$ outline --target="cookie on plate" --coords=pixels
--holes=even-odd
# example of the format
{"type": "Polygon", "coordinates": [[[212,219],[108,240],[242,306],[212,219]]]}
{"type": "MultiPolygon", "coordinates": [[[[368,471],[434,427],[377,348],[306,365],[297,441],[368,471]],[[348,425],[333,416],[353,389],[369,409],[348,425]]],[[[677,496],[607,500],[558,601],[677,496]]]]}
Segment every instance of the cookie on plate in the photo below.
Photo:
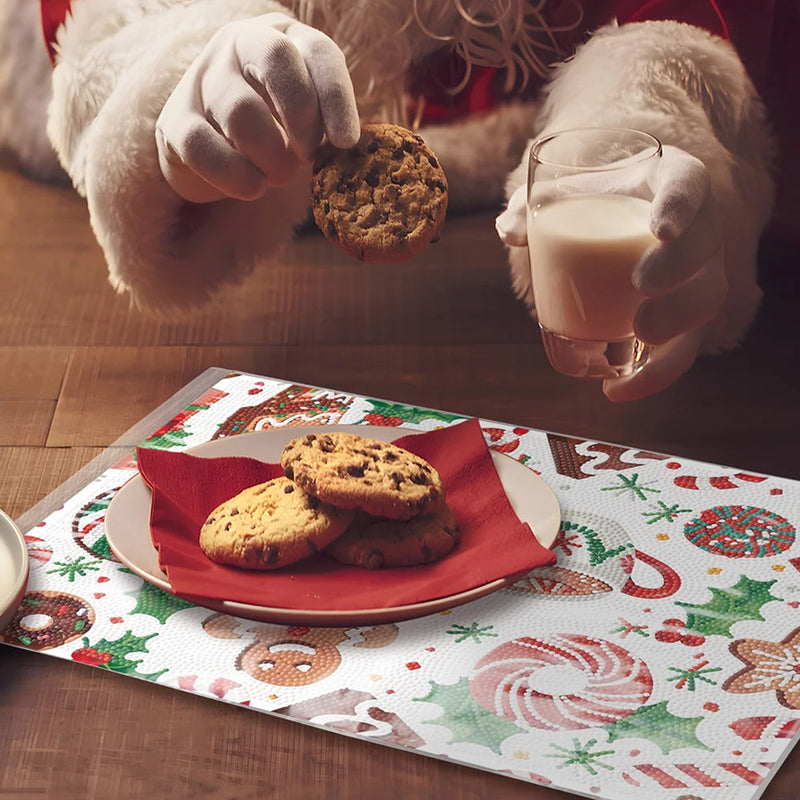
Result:
{"type": "Polygon", "coordinates": [[[218,506],[208,517],[201,528],[199,543],[202,551],[215,562],[248,569],[269,570],[280,568],[315,554],[344,532],[353,519],[353,512],[336,508],[308,494],[287,478],[280,477],[246,489],[218,506]]]}
{"type": "Polygon", "coordinates": [[[445,219],[448,197],[447,179],[436,157],[417,134],[398,125],[380,123],[364,125],[358,144],[346,151],[327,145],[322,148],[314,166],[311,188],[313,216],[317,225],[328,239],[354,257],[367,261],[390,262],[402,261],[417,255],[437,237],[445,219]]]}
{"type": "Polygon", "coordinates": [[[396,445],[344,432],[329,432],[302,436],[288,443],[281,454],[281,465],[287,478],[291,479],[307,492],[336,507],[358,509],[372,515],[396,519],[408,519],[419,514],[436,512],[444,503],[444,489],[439,475],[435,468],[424,459],[396,445]]]}
{"type": "Polygon", "coordinates": [[[459,531],[457,521],[447,505],[435,514],[420,515],[408,520],[390,520],[358,514],[349,529],[329,545],[326,552],[341,563],[374,569],[420,565],[437,561],[452,551],[459,542],[459,531]]]}

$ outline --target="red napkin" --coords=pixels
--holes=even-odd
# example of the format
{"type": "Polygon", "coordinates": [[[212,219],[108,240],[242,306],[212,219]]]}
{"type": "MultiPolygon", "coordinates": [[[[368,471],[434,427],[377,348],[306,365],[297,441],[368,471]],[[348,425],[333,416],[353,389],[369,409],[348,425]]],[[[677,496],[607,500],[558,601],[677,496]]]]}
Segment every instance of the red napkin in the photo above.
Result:
{"type": "Polygon", "coordinates": [[[202,598],[235,601],[257,606],[319,610],[350,610],[386,608],[438,599],[468,590],[509,575],[522,574],[539,565],[552,563],[556,557],[538,543],[528,525],[521,522],[510,506],[477,420],[469,421],[427,433],[409,435],[395,440],[396,444],[428,460],[440,472],[448,502],[459,523],[462,538],[456,550],[438,562],[425,566],[375,570],[344,566],[322,554],[275,571],[241,570],[213,562],[201,552],[198,542],[200,526],[215,507],[247,487],[283,474],[280,466],[240,457],[209,458],[147,448],[137,449],[139,472],[152,491],[150,528],[152,539],[175,594],[202,603],[202,598]]]}

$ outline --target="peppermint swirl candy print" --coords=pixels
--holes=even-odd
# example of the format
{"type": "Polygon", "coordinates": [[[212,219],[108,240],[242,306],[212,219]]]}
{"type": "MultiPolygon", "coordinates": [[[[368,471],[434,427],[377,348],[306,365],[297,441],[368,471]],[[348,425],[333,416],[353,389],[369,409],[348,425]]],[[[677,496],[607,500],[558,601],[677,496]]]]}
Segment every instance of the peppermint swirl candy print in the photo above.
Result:
{"type": "Polygon", "coordinates": [[[471,694],[484,708],[523,727],[550,730],[574,730],[606,725],[628,716],[647,701],[653,689],[653,679],[645,662],[622,647],[605,640],[584,635],[563,633],[551,635],[543,639],[521,637],[499,646],[478,661],[470,685],[471,694]]]}

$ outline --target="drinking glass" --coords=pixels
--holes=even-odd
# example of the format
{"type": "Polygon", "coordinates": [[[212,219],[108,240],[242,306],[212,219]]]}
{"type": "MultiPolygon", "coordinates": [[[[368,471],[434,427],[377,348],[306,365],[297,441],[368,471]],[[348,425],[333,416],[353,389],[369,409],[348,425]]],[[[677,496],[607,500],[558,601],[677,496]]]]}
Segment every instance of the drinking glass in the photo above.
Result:
{"type": "Polygon", "coordinates": [[[605,379],[630,375],[645,366],[651,349],[635,337],[633,322],[643,296],[632,283],[632,270],[646,251],[657,242],[649,227],[653,177],[663,150],[658,139],[643,131],[613,128],[581,128],[555,133],[535,141],[530,152],[528,177],[527,230],[534,300],[545,351],[552,366],[565,375],[590,379],[605,379]]]}

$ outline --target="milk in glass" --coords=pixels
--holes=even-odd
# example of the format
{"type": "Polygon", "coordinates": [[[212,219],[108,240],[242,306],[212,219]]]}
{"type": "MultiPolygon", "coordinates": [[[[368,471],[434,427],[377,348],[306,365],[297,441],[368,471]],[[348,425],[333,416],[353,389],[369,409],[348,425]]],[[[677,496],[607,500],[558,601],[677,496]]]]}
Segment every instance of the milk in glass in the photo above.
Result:
{"type": "Polygon", "coordinates": [[[639,198],[612,194],[565,195],[536,207],[528,214],[528,238],[535,304],[540,325],[545,330],[569,339],[607,343],[633,339],[633,319],[643,296],[632,284],[632,270],[646,250],[657,241],[649,229],[650,203],[639,198]]]}

